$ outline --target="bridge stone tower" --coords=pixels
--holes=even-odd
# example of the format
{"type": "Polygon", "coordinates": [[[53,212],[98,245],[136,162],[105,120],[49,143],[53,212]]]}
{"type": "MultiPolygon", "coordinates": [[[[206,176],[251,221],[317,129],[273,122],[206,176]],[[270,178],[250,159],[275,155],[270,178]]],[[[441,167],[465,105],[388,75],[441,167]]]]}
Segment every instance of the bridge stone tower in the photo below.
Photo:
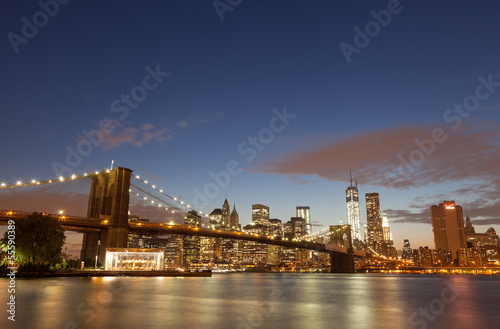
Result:
{"type": "Polygon", "coordinates": [[[95,219],[108,220],[108,227],[102,230],[84,233],[81,255],[81,259],[94,259],[99,251],[99,263],[104,264],[106,248],[115,247],[122,248],[127,247],[127,242],[129,230],[128,223],[129,192],[132,169],[117,167],[111,170],[107,170],[92,176],[87,217],[95,219]]]}
{"type": "Polygon", "coordinates": [[[330,226],[330,243],[334,245],[343,247],[347,249],[347,254],[339,253],[330,253],[331,269],[331,273],[355,273],[354,258],[354,251],[352,241],[351,229],[351,225],[336,225],[334,226],[330,226]]]}

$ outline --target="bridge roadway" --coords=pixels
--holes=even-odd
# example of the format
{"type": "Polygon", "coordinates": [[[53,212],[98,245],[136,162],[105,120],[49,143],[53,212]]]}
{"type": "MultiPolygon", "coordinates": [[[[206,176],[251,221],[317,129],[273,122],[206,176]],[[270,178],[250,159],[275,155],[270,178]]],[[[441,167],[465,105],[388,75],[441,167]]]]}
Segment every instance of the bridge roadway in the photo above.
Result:
{"type": "MultiPolygon", "coordinates": [[[[226,231],[185,225],[156,223],[150,222],[128,222],[130,232],[156,235],[171,234],[188,235],[243,240],[273,245],[277,245],[289,248],[298,248],[323,252],[347,254],[347,248],[330,244],[325,244],[303,241],[292,241],[277,239],[272,237],[234,231],[226,231]]],[[[57,218],[64,229],[69,230],[82,232],[87,231],[96,231],[104,229],[110,225],[107,220],[61,215],[50,215],[57,218]]],[[[8,220],[16,220],[24,218],[32,213],[21,212],[5,211],[0,210],[0,225],[7,225],[8,220]]],[[[361,257],[367,257],[366,252],[354,249],[354,256],[361,257]]]]}

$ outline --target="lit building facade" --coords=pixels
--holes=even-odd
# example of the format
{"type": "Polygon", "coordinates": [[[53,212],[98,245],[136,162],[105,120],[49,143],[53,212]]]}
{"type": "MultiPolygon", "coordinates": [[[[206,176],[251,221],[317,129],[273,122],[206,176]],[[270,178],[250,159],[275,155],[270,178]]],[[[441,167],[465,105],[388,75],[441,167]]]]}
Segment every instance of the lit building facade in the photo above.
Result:
{"type": "Polygon", "coordinates": [[[128,270],[135,271],[139,270],[146,271],[150,271],[154,270],[156,271],[164,269],[164,249],[152,249],[130,248],[107,248],[106,251],[105,266],[105,270],[127,271],[128,270]]]}
{"type": "Polygon", "coordinates": [[[209,215],[209,224],[210,228],[217,229],[221,229],[222,225],[222,217],[223,213],[222,209],[218,208],[215,208],[209,215]]]}
{"type": "Polygon", "coordinates": [[[239,222],[239,216],[237,211],[236,210],[235,205],[233,205],[233,209],[230,215],[230,230],[235,230],[239,231],[241,230],[241,226],[239,222]]]}
{"type": "Polygon", "coordinates": [[[269,207],[262,204],[253,204],[252,207],[252,223],[256,224],[260,224],[266,226],[270,225],[269,224],[269,219],[270,214],[269,207]]]}
{"type": "Polygon", "coordinates": [[[413,252],[410,244],[409,239],[404,239],[404,242],[402,252],[402,256],[401,258],[405,260],[413,260],[413,252]]]}
{"type": "MultiPolygon", "coordinates": [[[[200,260],[201,254],[201,237],[197,236],[193,236],[185,235],[183,238],[183,263],[186,268],[191,261],[196,261],[200,260]]],[[[201,225],[201,216],[194,210],[190,210],[185,218],[185,225],[200,227],[201,225]]]]}
{"type": "Polygon", "coordinates": [[[347,222],[351,227],[351,234],[353,241],[358,240],[362,240],[361,234],[360,221],[359,196],[357,185],[353,186],[352,180],[352,176],[351,174],[350,185],[346,190],[346,198],[347,218],[347,222]]]}
{"type": "Polygon", "coordinates": [[[392,240],[392,236],[391,236],[388,218],[385,212],[384,211],[382,218],[383,241],[390,241],[392,240]]]}
{"type": "Polygon", "coordinates": [[[305,226],[306,234],[311,234],[312,232],[312,227],[310,215],[310,207],[306,206],[297,206],[296,209],[296,217],[299,217],[304,218],[305,222],[305,226]]]}
{"type": "Polygon", "coordinates": [[[380,214],[380,201],[378,193],[367,193],[365,196],[366,203],[367,223],[367,231],[368,235],[366,238],[368,245],[372,247],[378,242],[384,240],[383,233],[382,222],[380,214]]]}
{"type": "Polygon", "coordinates": [[[223,204],[222,211],[222,228],[225,229],[229,230],[231,226],[230,219],[230,207],[227,198],[226,198],[223,204]]]}
{"type": "Polygon", "coordinates": [[[462,248],[466,248],[466,244],[463,215],[461,206],[456,205],[454,201],[444,201],[442,204],[431,206],[431,214],[435,248],[436,249],[451,251],[453,255],[453,259],[458,259],[457,251],[462,248]]]}

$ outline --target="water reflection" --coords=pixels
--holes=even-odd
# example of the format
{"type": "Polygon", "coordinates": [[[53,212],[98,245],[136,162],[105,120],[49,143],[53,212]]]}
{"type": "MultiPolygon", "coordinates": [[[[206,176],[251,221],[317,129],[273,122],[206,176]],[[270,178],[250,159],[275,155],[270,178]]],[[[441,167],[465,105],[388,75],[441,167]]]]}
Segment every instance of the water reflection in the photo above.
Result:
{"type": "MultiPolygon", "coordinates": [[[[352,328],[423,328],[424,324],[429,328],[497,328],[500,320],[496,311],[500,296],[491,292],[498,290],[499,277],[489,276],[442,276],[307,274],[225,274],[215,275],[211,278],[130,278],[126,277],[106,278],[18,279],[16,328],[222,328],[352,328]],[[443,300],[442,294],[451,284],[459,288],[460,293],[451,303],[452,290],[448,290],[443,300]],[[427,319],[420,310],[430,312],[427,319]]],[[[0,328],[12,327],[5,316],[0,321],[0,328]]],[[[5,291],[9,281],[1,279],[0,290],[5,291]]]]}

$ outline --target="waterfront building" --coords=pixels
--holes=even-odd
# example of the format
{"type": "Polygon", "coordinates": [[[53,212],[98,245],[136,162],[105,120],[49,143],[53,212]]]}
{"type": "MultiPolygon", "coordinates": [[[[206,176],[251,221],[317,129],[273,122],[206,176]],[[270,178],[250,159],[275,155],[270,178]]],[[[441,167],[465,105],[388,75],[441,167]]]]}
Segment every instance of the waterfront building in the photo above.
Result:
{"type": "Polygon", "coordinates": [[[464,267],[477,267],[492,266],[496,266],[500,265],[500,247],[496,246],[480,246],[482,247],[464,248],[459,249],[459,266],[464,267]]]}
{"type": "Polygon", "coordinates": [[[445,201],[438,205],[434,205],[430,207],[431,212],[435,249],[447,250],[452,252],[453,259],[458,260],[458,255],[457,253],[460,248],[466,248],[466,242],[464,230],[464,221],[463,219],[462,206],[456,205],[454,201],[445,201]]]}
{"type": "Polygon", "coordinates": [[[153,249],[131,248],[106,248],[105,270],[132,271],[143,270],[141,271],[164,270],[164,253],[163,249],[153,249]]]}
{"type": "Polygon", "coordinates": [[[311,234],[312,232],[312,225],[310,215],[310,207],[306,206],[297,206],[296,209],[296,217],[300,217],[304,218],[305,222],[305,228],[306,234],[311,234]]]}
{"type": "Polygon", "coordinates": [[[346,190],[346,198],[347,218],[347,222],[351,227],[351,235],[353,242],[357,240],[362,240],[361,236],[360,219],[359,198],[359,194],[357,186],[357,180],[355,186],[353,185],[351,167],[349,167],[350,171],[350,186],[346,190]]]}

